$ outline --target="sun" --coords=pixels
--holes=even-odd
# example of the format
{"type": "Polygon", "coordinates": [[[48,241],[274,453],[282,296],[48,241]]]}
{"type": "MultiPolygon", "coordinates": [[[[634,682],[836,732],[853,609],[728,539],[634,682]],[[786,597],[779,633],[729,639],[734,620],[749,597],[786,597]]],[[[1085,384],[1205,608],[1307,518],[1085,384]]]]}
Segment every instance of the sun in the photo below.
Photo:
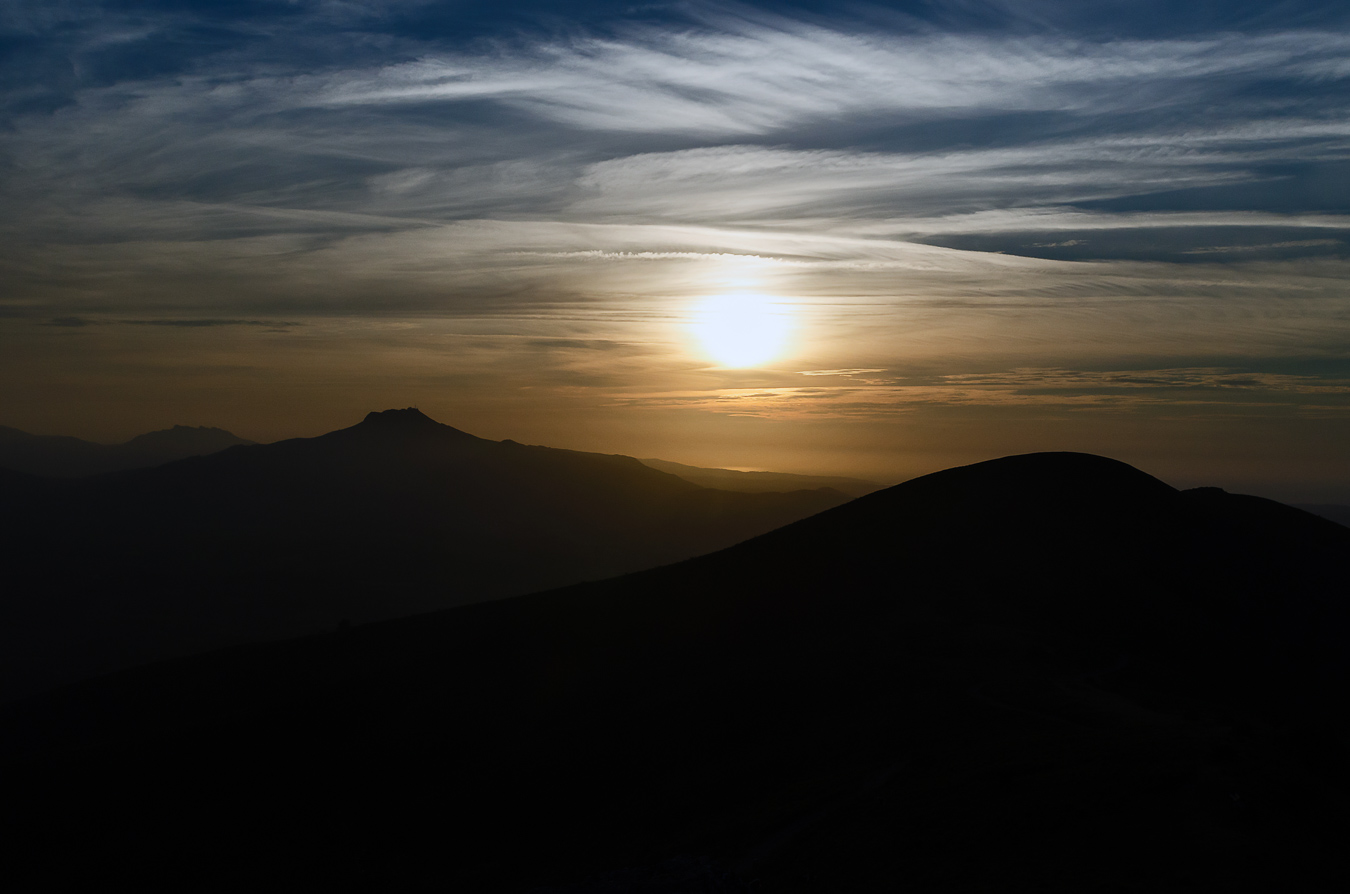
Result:
{"type": "Polygon", "coordinates": [[[736,368],[757,366],[771,360],[784,349],[792,327],[791,316],[785,308],[764,295],[747,292],[713,295],[697,305],[692,316],[691,329],[708,355],[722,366],[736,368]]]}

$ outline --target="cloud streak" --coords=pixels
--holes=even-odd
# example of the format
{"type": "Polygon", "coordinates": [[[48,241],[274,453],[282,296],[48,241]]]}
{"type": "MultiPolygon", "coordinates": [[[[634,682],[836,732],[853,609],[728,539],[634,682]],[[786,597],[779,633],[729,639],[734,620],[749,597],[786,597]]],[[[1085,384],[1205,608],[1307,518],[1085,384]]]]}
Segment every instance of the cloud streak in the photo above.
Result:
{"type": "Polygon", "coordinates": [[[780,19],[724,19],[698,29],[629,28],[621,36],[505,46],[477,54],[430,52],[415,61],[366,70],[255,74],[204,70],[168,81],[142,80],[80,92],[76,103],[50,116],[21,115],[3,144],[27,176],[10,187],[30,204],[78,175],[106,197],[110,191],[154,202],[190,200],[216,209],[201,231],[263,229],[262,214],[295,227],[396,226],[418,219],[503,214],[589,220],[603,217],[851,220],[1058,206],[1125,195],[1287,178],[1262,166],[1350,160],[1343,83],[1350,38],[1337,32],[1293,32],[1194,39],[1108,42],[1007,36],[861,33],[780,19]],[[625,133],[685,143],[684,148],[625,152],[625,133]],[[1270,86],[1303,84],[1297,93],[1270,86]]]}
{"type": "Polygon", "coordinates": [[[226,326],[266,327],[276,329],[283,329],[301,326],[302,323],[290,321],[269,321],[263,320],[198,318],[194,319],[133,319],[117,321],[125,325],[132,325],[189,328],[208,328],[226,326]]]}
{"type": "Polygon", "coordinates": [[[339,105],[379,105],[402,102],[494,100],[582,129],[734,136],[768,133],[812,120],[939,111],[1090,111],[1095,114],[1182,107],[1203,96],[1231,95],[1231,81],[1284,78],[1332,81],[1346,77],[1345,57],[1350,45],[1345,35],[1320,32],[1222,36],[1206,40],[1086,42],[1081,40],[973,35],[863,35],[785,20],[722,20],[717,31],[632,30],[624,39],[580,39],[491,56],[436,56],[342,78],[316,92],[316,102],[339,105]]]}
{"type": "MultiPolygon", "coordinates": [[[[886,420],[898,413],[920,413],[926,408],[1025,407],[1065,410],[1104,410],[1153,413],[1201,408],[1257,408],[1319,411],[1328,409],[1343,410],[1350,402],[1350,377],[1328,379],[1317,376],[1242,372],[1221,368],[1097,371],[1054,369],[1017,369],[1005,373],[940,376],[938,381],[907,384],[879,378],[864,387],[858,384],[818,387],[782,387],[689,392],[636,394],[620,398],[629,406],[648,409],[679,408],[732,416],[750,416],[767,419],[844,418],[886,420]],[[1236,405],[1229,395],[1212,392],[1232,390],[1243,392],[1242,403],[1236,405]]],[[[841,375],[872,370],[803,372],[807,375],[841,375]]]]}

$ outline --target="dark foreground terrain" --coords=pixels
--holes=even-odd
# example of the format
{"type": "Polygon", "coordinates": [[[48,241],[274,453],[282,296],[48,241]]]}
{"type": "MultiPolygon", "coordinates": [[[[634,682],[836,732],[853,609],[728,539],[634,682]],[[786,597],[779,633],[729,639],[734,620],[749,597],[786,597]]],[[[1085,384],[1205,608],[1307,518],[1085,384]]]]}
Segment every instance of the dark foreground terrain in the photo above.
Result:
{"type": "Polygon", "coordinates": [[[9,707],[0,720],[7,879],[21,889],[69,889],[79,883],[195,890],[287,885],[402,890],[585,892],[1146,891],[1344,891],[1346,881],[1346,580],[1350,530],[1282,505],[1211,489],[1180,492],[1124,464],[1083,454],[1034,454],[950,470],[884,490],[718,553],[622,578],[126,671],[9,707]]]}

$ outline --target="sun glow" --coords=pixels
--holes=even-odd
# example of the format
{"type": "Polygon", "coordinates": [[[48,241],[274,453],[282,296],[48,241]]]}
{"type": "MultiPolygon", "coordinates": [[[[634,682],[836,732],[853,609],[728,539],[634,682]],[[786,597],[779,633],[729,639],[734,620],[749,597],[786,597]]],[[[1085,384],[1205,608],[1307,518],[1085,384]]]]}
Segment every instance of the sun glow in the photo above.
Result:
{"type": "Polygon", "coordinates": [[[756,366],[771,360],[783,350],[792,327],[791,317],[786,308],[763,295],[749,292],[738,292],[712,296],[700,303],[694,311],[691,327],[706,353],[723,366],[737,368],[756,366]]]}

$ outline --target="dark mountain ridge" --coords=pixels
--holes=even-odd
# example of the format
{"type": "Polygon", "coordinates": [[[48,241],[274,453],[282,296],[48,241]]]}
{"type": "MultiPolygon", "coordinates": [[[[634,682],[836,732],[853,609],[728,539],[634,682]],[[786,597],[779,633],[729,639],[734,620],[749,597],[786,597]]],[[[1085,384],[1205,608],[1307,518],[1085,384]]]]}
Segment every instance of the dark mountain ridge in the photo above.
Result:
{"type": "Polygon", "coordinates": [[[360,424],[319,437],[232,448],[151,468],[68,481],[0,475],[0,531],[8,550],[9,595],[0,606],[0,640],[6,672],[0,695],[9,697],[81,675],[238,642],[333,629],[343,618],[360,623],[621,574],[721,548],[843,502],[844,495],[825,490],[778,494],[741,494],[705,489],[644,466],[635,459],[485,440],[431,420],[414,409],[369,414],[360,424]]]}
{"type": "Polygon", "coordinates": [[[1122,463],[1080,454],[1033,454],[948,470],[875,493],[716,553],[615,579],[129,671],[8,708],[0,724],[8,755],[4,804],[21,854],[54,854],[36,870],[53,885],[92,869],[111,879],[161,878],[202,887],[255,877],[533,891],[754,891],[1039,890],[1341,891],[1349,876],[1339,840],[1347,778],[1345,571],[1350,531],[1295,509],[1210,488],[1180,492],[1122,463]]]}

